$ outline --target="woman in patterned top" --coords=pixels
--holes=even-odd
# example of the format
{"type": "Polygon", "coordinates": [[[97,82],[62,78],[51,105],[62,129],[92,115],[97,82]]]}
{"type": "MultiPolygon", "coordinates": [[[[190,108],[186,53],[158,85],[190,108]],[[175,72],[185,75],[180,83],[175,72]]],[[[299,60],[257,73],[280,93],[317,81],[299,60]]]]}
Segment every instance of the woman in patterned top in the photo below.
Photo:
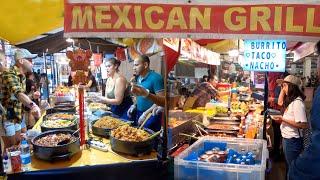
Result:
{"type": "Polygon", "coordinates": [[[200,107],[205,107],[206,103],[210,102],[211,99],[218,99],[220,96],[227,95],[230,93],[226,91],[222,92],[218,92],[216,88],[218,83],[218,79],[216,76],[212,75],[211,74],[208,78],[208,82],[203,82],[198,85],[193,92],[193,97],[196,97],[196,100],[193,106],[193,108],[200,107]]]}

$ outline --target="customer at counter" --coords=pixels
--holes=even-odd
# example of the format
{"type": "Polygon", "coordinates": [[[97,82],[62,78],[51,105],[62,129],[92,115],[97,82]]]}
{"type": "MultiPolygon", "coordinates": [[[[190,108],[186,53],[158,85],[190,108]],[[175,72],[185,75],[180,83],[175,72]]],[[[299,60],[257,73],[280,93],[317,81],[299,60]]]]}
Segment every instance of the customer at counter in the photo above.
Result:
{"type": "Polygon", "coordinates": [[[21,129],[25,128],[25,117],[23,117],[23,105],[29,108],[31,112],[35,119],[39,119],[41,114],[38,106],[25,94],[26,86],[26,82],[25,74],[32,71],[32,63],[28,60],[36,57],[36,55],[31,54],[28,50],[24,49],[18,49],[15,53],[15,65],[11,68],[3,72],[1,77],[2,83],[6,85],[1,87],[1,91],[3,95],[0,99],[2,104],[6,109],[6,114],[2,114],[2,123],[5,134],[2,138],[4,142],[4,148],[7,148],[11,146],[16,145],[20,142],[21,137],[20,136],[21,129]]]}
{"type": "Polygon", "coordinates": [[[102,102],[111,105],[111,111],[122,119],[128,120],[127,112],[133,103],[131,98],[130,95],[127,81],[125,77],[121,74],[120,75],[119,69],[121,62],[115,58],[111,58],[104,62],[104,64],[106,67],[108,78],[106,82],[105,95],[107,97],[100,97],[102,102]]]}
{"type": "MultiPolygon", "coordinates": [[[[299,157],[292,162],[289,169],[288,178],[290,180],[299,180],[304,179],[313,180],[320,179],[320,173],[319,169],[320,165],[320,158],[319,154],[320,150],[320,97],[320,87],[318,87],[315,93],[311,110],[310,122],[312,131],[311,142],[309,146],[301,153],[299,157]]],[[[317,53],[318,53],[317,68],[318,77],[320,78],[320,41],[318,41],[316,45],[317,53]]]]}
{"type": "MultiPolygon", "coordinates": [[[[134,72],[137,76],[137,84],[132,83],[132,93],[137,96],[137,104],[132,106],[131,107],[128,112],[128,116],[132,117],[136,124],[142,123],[147,116],[145,115],[145,111],[149,111],[152,106],[158,109],[154,104],[162,106],[164,105],[164,84],[162,76],[150,69],[150,60],[148,56],[142,54],[138,59],[134,60],[134,66],[133,68],[134,72]],[[137,110],[134,116],[134,110],[137,110]],[[139,118],[142,116],[144,118],[139,118]]],[[[156,111],[152,110],[155,112],[159,112],[153,114],[147,121],[144,126],[145,127],[156,131],[160,130],[161,126],[161,115],[160,111],[156,111]]]]}
{"type": "MultiPolygon", "coordinates": [[[[31,72],[26,74],[26,93],[32,101],[36,103],[39,107],[39,104],[40,92],[39,92],[36,84],[34,81],[34,73],[31,72]]],[[[27,129],[31,129],[34,125],[35,124],[35,120],[29,108],[25,107],[24,112],[25,110],[25,113],[27,129]]]]}
{"type": "MultiPolygon", "coordinates": [[[[281,105],[278,104],[278,99],[281,91],[282,83],[283,79],[290,74],[286,71],[283,73],[272,73],[271,76],[272,74],[274,78],[268,78],[269,88],[268,90],[273,89],[273,93],[269,92],[270,97],[268,99],[269,107],[276,110],[280,111],[282,115],[284,111],[282,107],[284,96],[280,96],[281,105]],[[272,83],[276,83],[276,85],[274,88],[270,88],[274,86],[272,83]]],[[[272,120],[273,134],[274,134],[273,143],[274,141],[273,146],[272,153],[274,157],[275,162],[276,161],[280,160],[282,151],[280,148],[281,143],[282,139],[280,127],[280,124],[278,123],[274,120],[272,120]]],[[[268,75],[270,75],[270,74],[269,72],[268,75]]]]}
{"type": "Polygon", "coordinates": [[[86,88],[91,92],[98,92],[98,85],[94,75],[92,73],[90,69],[88,72],[88,83],[86,84],[86,88]]]}
{"type": "Polygon", "coordinates": [[[68,82],[67,83],[68,87],[72,87],[73,85],[73,81],[71,73],[70,74],[68,77],[68,82]]]}
{"type": "Polygon", "coordinates": [[[282,82],[282,88],[279,97],[280,102],[283,98],[285,96],[283,105],[285,109],[282,117],[275,118],[273,119],[281,123],[281,134],[283,138],[282,145],[283,143],[283,148],[285,157],[288,167],[290,167],[292,161],[296,159],[303,150],[303,141],[302,137],[303,137],[302,129],[306,129],[308,126],[305,108],[304,99],[305,101],[305,96],[300,88],[301,84],[301,80],[297,77],[292,75],[288,75],[282,82]]]}
{"type": "Polygon", "coordinates": [[[215,76],[211,74],[208,78],[208,82],[203,82],[198,85],[195,89],[192,94],[193,98],[195,98],[195,101],[193,105],[193,108],[201,107],[205,107],[206,104],[212,99],[218,99],[220,96],[227,95],[231,92],[226,91],[222,92],[220,92],[216,89],[218,82],[218,78],[215,76]]]}
{"type": "Polygon", "coordinates": [[[201,80],[201,82],[208,82],[208,76],[206,75],[205,74],[201,80]]]}

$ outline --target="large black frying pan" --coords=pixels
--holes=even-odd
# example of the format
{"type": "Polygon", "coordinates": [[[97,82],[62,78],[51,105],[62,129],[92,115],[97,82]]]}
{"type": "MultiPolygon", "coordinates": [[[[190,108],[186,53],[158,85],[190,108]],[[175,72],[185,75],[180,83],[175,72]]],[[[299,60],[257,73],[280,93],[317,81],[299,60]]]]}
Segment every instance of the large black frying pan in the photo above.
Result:
{"type": "MultiPolygon", "coordinates": [[[[44,132],[54,130],[76,130],[78,129],[77,118],[75,117],[73,121],[75,122],[71,125],[66,127],[62,127],[52,128],[43,126],[44,121],[48,120],[48,117],[52,116],[53,114],[57,114],[55,113],[51,114],[48,114],[43,117],[43,121],[40,126],[41,130],[41,132],[44,132]]],[[[65,113],[68,114],[74,114],[72,113],[65,113]]]]}
{"type": "Polygon", "coordinates": [[[72,113],[76,113],[76,107],[74,106],[56,106],[54,107],[49,109],[45,112],[48,114],[56,113],[61,112],[72,113]]]}
{"type": "MultiPolygon", "coordinates": [[[[156,138],[152,138],[145,141],[140,142],[136,142],[124,141],[117,139],[112,136],[110,136],[110,141],[111,147],[113,151],[136,156],[146,154],[150,154],[153,148],[154,143],[156,138]]],[[[146,131],[151,135],[155,134],[154,133],[152,130],[148,129],[143,129],[146,131]]]]}
{"type": "Polygon", "coordinates": [[[70,159],[71,157],[72,156],[80,151],[80,145],[79,134],[75,132],[74,136],[77,137],[76,141],[54,147],[47,147],[36,145],[34,142],[40,138],[50,134],[64,133],[69,134],[71,134],[75,131],[69,130],[52,130],[54,131],[49,131],[42,133],[31,140],[31,142],[33,146],[33,154],[36,158],[44,160],[49,161],[61,160],[70,159]]]}
{"type": "Polygon", "coordinates": [[[93,125],[100,119],[96,120],[95,120],[91,122],[92,133],[95,135],[100,136],[107,138],[109,138],[110,134],[110,133],[112,129],[104,128],[100,128],[93,125]]]}
{"type": "Polygon", "coordinates": [[[59,127],[55,128],[47,127],[42,124],[45,122],[42,122],[40,126],[41,130],[41,132],[44,132],[54,130],[76,130],[78,129],[78,125],[76,120],[74,120],[74,123],[69,126],[63,127],[59,127]]]}
{"type": "MultiPolygon", "coordinates": [[[[48,114],[48,113],[43,117],[43,121],[49,120],[48,119],[49,117],[54,115],[55,114],[69,114],[74,115],[74,113],[66,112],[54,112],[56,113],[52,113],[48,114]]],[[[73,119],[78,119],[76,117],[73,119]]]]}
{"type": "MultiPolygon", "coordinates": [[[[111,137],[110,136],[111,130],[113,129],[105,128],[100,128],[93,125],[100,119],[96,120],[95,120],[91,122],[91,125],[92,133],[97,136],[101,136],[107,138],[111,137]]],[[[131,122],[126,123],[129,124],[131,124],[131,122]]],[[[126,124],[125,122],[123,125],[126,124]]]]}

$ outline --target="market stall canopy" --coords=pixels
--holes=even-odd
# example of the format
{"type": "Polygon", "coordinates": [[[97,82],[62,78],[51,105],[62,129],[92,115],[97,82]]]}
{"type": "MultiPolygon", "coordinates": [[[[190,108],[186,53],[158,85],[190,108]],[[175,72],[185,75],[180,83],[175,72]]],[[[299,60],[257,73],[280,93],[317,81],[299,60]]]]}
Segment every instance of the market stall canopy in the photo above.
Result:
{"type": "MultiPolygon", "coordinates": [[[[50,53],[56,53],[61,51],[72,45],[72,44],[67,42],[65,38],[63,36],[64,31],[61,31],[54,34],[51,34],[41,38],[28,42],[15,45],[18,47],[27,49],[33,53],[36,53],[40,55],[45,52],[50,53]]],[[[77,39],[73,39],[74,41],[75,46],[79,47],[83,49],[91,49],[93,53],[102,52],[109,54],[113,54],[119,45],[114,44],[110,42],[100,38],[81,38],[77,39]]]]}
{"type": "Polygon", "coordinates": [[[236,49],[243,49],[243,40],[234,40],[230,39],[232,40],[223,40],[216,42],[207,44],[205,47],[213,51],[220,53],[227,53],[231,50],[236,49]]]}
{"type": "Polygon", "coordinates": [[[6,40],[11,44],[17,44],[28,40],[36,37],[44,33],[63,27],[64,17],[64,0],[11,0],[9,1],[2,1],[0,8],[0,38],[6,40]]]}

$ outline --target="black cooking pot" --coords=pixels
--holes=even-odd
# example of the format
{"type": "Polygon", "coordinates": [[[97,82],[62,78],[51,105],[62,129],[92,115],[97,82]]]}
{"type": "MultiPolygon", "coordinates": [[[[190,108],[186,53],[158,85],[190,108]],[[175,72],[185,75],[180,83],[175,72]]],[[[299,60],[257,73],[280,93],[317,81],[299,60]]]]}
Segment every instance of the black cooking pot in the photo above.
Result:
{"type": "Polygon", "coordinates": [[[76,107],[74,106],[56,106],[54,107],[46,110],[47,115],[48,114],[57,113],[61,112],[70,113],[76,113],[76,107]]]}
{"type": "Polygon", "coordinates": [[[76,111],[76,107],[72,106],[66,106],[64,107],[55,107],[53,108],[55,112],[66,112],[75,113],[76,111]]]}
{"type": "MultiPolygon", "coordinates": [[[[69,114],[74,115],[74,113],[66,112],[55,112],[53,113],[48,113],[43,117],[43,121],[49,120],[48,119],[49,117],[54,115],[55,114],[69,114]]],[[[73,119],[75,120],[78,118],[76,117],[73,119]]]]}
{"type": "MultiPolygon", "coordinates": [[[[43,126],[44,121],[48,120],[48,117],[52,116],[52,115],[56,113],[51,113],[53,114],[48,114],[43,117],[43,121],[40,126],[42,132],[44,132],[54,130],[77,130],[78,128],[78,119],[75,117],[73,121],[75,122],[69,126],[65,127],[57,128],[59,127],[55,128],[52,128],[43,126]]],[[[68,114],[74,114],[72,113],[65,113],[68,114]]]]}
{"type": "MultiPolygon", "coordinates": [[[[94,126],[95,122],[96,122],[100,119],[96,120],[95,120],[91,122],[91,125],[92,133],[97,136],[101,136],[107,138],[111,137],[110,136],[111,130],[113,129],[106,128],[102,128],[96,127],[94,126]]],[[[129,124],[131,124],[130,122],[129,124]]]]}
{"type": "Polygon", "coordinates": [[[50,134],[64,133],[69,134],[71,134],[75,131],[69,130],[51,130],[53,131],[48,131],[40,134],[32,139],[31,142],[33,146],[33,154],[36,158],[44,160],[49,161],[61,160],[70,159],[71,157],[72,156],[80,151],[80,143],[79,134],[75,132],[74,136],[77,137],[76,141],[61,145],[54,147],[47,147],[36,145],[35,142],[38,139],[50,134]]]}
{"type": "Polygon", "coordinates": [[[107,138],[109,138],[110,134],[110,133],[112,129],[105,128],[101,128],[97,127],[94,126],[95,122],[96,122],[100,119],[96,120],[95,120],[91,122],[92,133],[95,135],[100,136],[107,138]]]}
{"type": "MultiPolygon", "coordinates": [[[[132,155],[136,156],[146,154],[150,154],[153,148],[154,143],[156,138],[149,139],[145,141],[139,142],[124,141],[117,139],[112,136],[110,136],[110,142],[112,150],[116,152],[132,155]]],[[[152,130],[148,129],[143,129],[146,131],[151,135],[155,133],[152,130]]]]}
{"type": "Polygon", "coordinates": [[[75,119],[74,122],[72,125],[66,127],[56,128],[52,128],[43,126],[44,121],[43,123],[42,121],[40,128],[41,126],[41,132],[43,132],[55,130],[76,130],[78,129],[78,125],[75,119]]]}

